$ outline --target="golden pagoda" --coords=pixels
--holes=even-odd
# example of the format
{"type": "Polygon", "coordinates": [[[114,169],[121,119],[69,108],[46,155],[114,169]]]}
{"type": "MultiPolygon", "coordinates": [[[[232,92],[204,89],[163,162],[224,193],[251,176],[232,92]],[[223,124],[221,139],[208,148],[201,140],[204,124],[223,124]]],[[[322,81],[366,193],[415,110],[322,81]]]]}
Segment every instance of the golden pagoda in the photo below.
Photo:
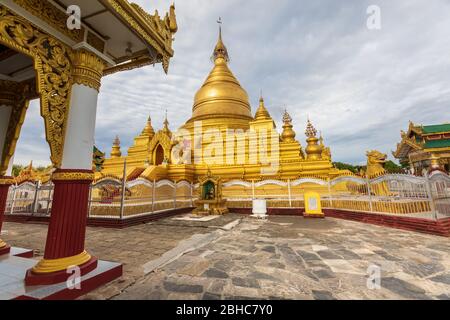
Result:
{"type": "Polygon", "coordinates": [[[190,119],[176,132],[170,131],[167,115],[164,124],[164,128],[155,132],[149,119],[142,133],[134,139],[134,144],[129,148],[126,156],[122,155],[114,145],[111,158],[105,160],[102,172],[97,174],[97,179],[107,176],[122,177],[125,159],[127,178],[137,176],[151,180],[166,179],[196,182],[209,172],[225,181],[236,179],[252,180],[275,179],[295,179],[307,176],[314,176],[324,178],[334,178],[342,173],[332,166],[330,149],[325,146],[322,137],[317,138],[317,131],[309,120],[306,128],[307,146],[304,151],[301,144],[297,139],[291,117],[286,110],[283,116],[283,129],[281,134],[277,132],[275,123],[266,107],[262,93],[254,117],[252,113],[248,95],[229,67],[229,54],[224,42],[220,28],[218,40],[213,52],[214,65],[202,86],[195,95],[190,119]]]}

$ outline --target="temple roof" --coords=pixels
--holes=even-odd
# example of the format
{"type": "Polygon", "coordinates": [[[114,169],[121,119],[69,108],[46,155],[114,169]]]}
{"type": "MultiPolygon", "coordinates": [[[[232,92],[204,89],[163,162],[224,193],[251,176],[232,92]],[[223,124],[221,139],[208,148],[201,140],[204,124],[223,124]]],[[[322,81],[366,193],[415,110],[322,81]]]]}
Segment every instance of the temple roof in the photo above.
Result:
{"type": "Polygon", "coordinates": [[[440,124],[438,125],[432,125],[422,126],[422,128],[423,134],[427,134],[442,133],[450,132],[450,124],[440,124]]]}

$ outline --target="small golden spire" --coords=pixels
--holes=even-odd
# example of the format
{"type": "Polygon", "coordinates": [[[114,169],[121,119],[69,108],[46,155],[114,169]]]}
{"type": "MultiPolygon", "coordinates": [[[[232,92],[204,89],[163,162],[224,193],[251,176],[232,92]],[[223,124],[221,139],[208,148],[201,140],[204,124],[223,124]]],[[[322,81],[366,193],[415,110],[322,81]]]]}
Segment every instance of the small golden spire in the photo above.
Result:
{"type": "Polygon", "coordinates": [[[171,134],[171,132],[169,128],[169,123],[167,113],[167,109],[166,111],[164,123],[164,126],[162,131],[167,134],[171,134]]]}
{"type": "Polygon", "coordinates": [[[268,111],[265,106],[264,101],[262,94],[261,95],[259,101],[259,106],[255,114],[255,120],[271,120],[271,117],[268,111]]]}
{"type": "Polygon", "coordinates": [[[153,137],[155,133],[151,123],[151,118],[149,115],[145,128],[143,130],[141,135],[144,136],[149,136],[151,138],[153,137]]]}
{"type": "Polygon", "coordinates": [[[117,137],[113,140],[113,144],[111,154],[111,158],[120,158],[122,154],[120,148],[120,143],[121,143],[118,135],[115,136],[117,137]]]}
{"type": "Polygon", "coordinates": [[[308,119],[305,134],[307,137],[307,143],[308,145],[305,150],[307,155],[307,159],[310,160],[321,160],[322,158],[323,144],[320,145],[318,144],[319,140],[316,136],[317,136],[317,131],[314,127],[309,118],[308,119]]]}
{"type": "Polygon", "coordinates": [[[283,117],[283,131],[281,136],[283,142],[295,142],[295,138],[296,134],[294,130],[293,131],[292,119],[286,109],[285,110],[283,117]]]}

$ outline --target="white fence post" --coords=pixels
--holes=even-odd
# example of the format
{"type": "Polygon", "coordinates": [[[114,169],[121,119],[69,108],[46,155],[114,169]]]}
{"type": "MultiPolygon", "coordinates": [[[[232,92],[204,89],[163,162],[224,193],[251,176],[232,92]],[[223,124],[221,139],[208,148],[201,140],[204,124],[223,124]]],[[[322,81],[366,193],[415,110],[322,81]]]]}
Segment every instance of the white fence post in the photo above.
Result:
{"type": "Polygon", "coordinates": [[[156,192],[156,179],[153,179],[152,195],[152,214],[154,211],[155,200],[156,192]]]}
{"type": "Polygon", "coordinates": [[[254,201],[255,197],[255,182],[256,181],[252,180],[252,198],[254,201]]]}
{"type": "Polygon", "coordinates": [[[373,212],[372,195],[370,184],[370,181],[368,177],[366,177],[366,181],[368,194],[369,198],[369,204],[370,212],[373,212]]]}
{"type": "Polygon", "coordinates": [[[287,182],[288,189],[289,205],[289,207],[292,207],[292,201],[291,186],[291,182],[289,178],[287,182]]]}
{"type": "Polygon", "coordinates": [[[428,173],[426,171],[424,174],[426,185],[426,189],[428,197],[430,204],[430,209],[433,215],[433,217],[436,221],[437,219],[437,212],[433,195],[430,182],[428,173]]]}
{"type": "Polygon", "coordinates": [[[122,186],[121,200],[120,209],[120,220],[122,220],[124,216],[125,202],[126,189],[126,185],[127,175],[126,177],[127,162],[125,158],[123,171],[122,186]]]}
{"type": "Polygon", "coordinates": [[[192,207],[194,206],[193,199],[194,186],[193,182],[191,182],[190,195],[191,203],[191,207],[192,207]]]}
{"type": "Polygon", "coordinates": [[[333,208],[333,201],[331,191],[331,182],[329,176],[327,180],[328,190],[330,205],[330,207],[333,208]]]}
{"type": "Polygon", "coordinates": [[[173,190],[174,194],[173,192],[174,202],[174,209],[178,208],[177,207],[176,203],[177,205],[176,199],[177,201],[177,184],[175,180],[174,182],[174,189],[173,187],[174,191],[173,190]]]}
{"type": "Polygon", "coordinates": [[[16,200],[17,185],[16,184],[13,188],[14,192],[13,190],[13,196],[10,210],[10,214],[13,215],[14,213],[15,200],[16,200]]]}

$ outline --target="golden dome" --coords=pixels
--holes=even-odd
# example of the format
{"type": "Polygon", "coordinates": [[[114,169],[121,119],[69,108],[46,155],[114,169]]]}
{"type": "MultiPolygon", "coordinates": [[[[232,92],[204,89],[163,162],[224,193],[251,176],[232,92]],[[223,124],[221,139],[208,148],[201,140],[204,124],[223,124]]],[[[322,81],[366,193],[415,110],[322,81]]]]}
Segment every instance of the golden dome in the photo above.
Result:
{"type": "Polygon", "coordinates": [[[214,62],[214,66],[200,90],[196,93],[193,106],[193,113],[192,118],[187,122],[210,119],[231,118],[252,121],[251,109],[247,92],[242,87],[229,68],[227,63],[229,62],[228,52],[222,40],[221,31],[219,31],[219,38],[213,53],[214,62]]]}

